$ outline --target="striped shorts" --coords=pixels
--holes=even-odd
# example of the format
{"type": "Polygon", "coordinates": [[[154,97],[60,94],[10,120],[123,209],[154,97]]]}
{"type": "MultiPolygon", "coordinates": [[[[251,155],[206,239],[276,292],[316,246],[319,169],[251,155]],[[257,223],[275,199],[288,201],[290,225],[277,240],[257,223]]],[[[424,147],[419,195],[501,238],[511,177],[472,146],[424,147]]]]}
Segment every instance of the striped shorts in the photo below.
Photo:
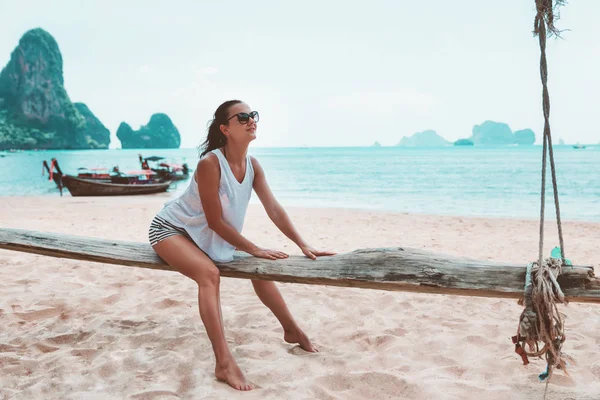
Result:
{"type": "Polygon", "coordinates": [[[159,242],[169,237],[176,235],[182,235],[186,237],[191,240],[191,238],[187,232],[183,228],[177,227],[159,216],[155,216],[150,225],[149,232],[149,241],[152,247],[159,242]]]}

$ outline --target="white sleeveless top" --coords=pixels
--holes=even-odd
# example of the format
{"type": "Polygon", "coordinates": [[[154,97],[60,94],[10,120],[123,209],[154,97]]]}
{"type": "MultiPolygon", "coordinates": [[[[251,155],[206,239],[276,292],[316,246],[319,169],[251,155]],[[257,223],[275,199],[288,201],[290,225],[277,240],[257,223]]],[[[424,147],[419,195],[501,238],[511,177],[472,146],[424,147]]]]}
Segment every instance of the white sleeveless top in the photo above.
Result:
{"type": "MultiPolygon", "coordinates": [[[[182,195],[177,198],[166,203],[157,215],[178,227],[185,229],[190,236],[198,246],[202,250],[213,260],[219,262],[230,262],[233,258],[235,247],[227,242],[209,227],[201,202],[195,175],[194,173],[190,184],[182,195]]],[[[221,150],[217,149],[211,152],[218,157],[220,168],[219,198],[221,202],[223,219],[239,232],[241,232],[252,191],[254,178],[254,172],[250,157],[246,156],[246,172],[242,183],[238,182],[221,150]]]]}

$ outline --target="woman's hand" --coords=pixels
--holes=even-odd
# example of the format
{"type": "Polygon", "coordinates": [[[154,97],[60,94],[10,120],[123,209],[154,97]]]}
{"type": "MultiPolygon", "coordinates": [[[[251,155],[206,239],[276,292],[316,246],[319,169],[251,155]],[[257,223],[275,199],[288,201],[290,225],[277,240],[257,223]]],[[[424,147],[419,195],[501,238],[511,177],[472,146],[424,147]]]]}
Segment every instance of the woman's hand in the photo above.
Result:
{"type": "Polygon", "coordinates": [[[335,252],[325,251],[319,251],[315,249],[311,246],[300,246],[300,248],[305,255],[309,258],[315,261],[318,256],[331,256],[336,254],[335,252]]]}
{"type": "Polygon", "coordinates": [[[258,247],[248,252],[252,255],[252,256],[260,258],[268,259],[272,260],[288,258],[288,254],[278,251],[266,249],[262,249],[258,247]]]}

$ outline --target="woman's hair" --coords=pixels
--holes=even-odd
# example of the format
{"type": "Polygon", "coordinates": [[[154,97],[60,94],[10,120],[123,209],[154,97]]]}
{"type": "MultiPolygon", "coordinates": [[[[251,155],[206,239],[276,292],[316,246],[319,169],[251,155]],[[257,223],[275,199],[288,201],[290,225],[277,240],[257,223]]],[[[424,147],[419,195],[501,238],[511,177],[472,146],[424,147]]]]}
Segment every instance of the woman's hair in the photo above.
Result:
{"type": "Polygon", "coordinates": [[[208,153],[225,145],[227,141],[226,136],[221,132],[220,127],[221,124],[227,125],[228,109],[232,106],[243,102],[239,100],[230,100],[221,104],[216,110],[213,118],[210,122],[208,128],[207,139],[199,146],[200,158],[201,158],[208,153]]]}

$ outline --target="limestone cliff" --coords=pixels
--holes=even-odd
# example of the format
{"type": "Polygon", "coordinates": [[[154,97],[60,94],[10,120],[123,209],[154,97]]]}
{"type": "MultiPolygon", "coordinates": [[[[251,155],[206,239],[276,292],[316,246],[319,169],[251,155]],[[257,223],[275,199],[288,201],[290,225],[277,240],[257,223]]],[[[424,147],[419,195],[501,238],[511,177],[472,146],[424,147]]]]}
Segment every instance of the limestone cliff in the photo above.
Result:
{"type": "Polygon", "coordinates": [[[78,107],[84,111],[84,116],[71,101],[64,87],[63,68],[63,60],[57,43],[53,37],[43,29],[37,28],[25,33],[12,53],[9,62],[0,73],[0,149],[14,148],[23,149],[69,149],[108,148],[110,137],[101,129],[102,125],[85,105],[78,107]]]}

